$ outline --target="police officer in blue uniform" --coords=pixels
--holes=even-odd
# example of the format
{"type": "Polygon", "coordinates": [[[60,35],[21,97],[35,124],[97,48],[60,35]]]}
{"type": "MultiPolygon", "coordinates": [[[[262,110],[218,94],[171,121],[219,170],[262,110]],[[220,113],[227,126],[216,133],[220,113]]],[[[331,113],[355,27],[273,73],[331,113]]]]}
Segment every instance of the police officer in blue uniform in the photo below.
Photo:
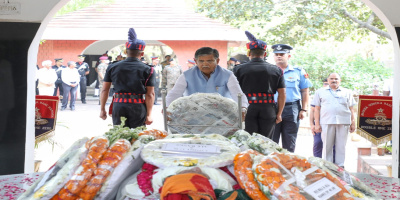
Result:
{"type": "Polygon", "coordinates": [[[80,86],[81,100],[83,104],[86,104],[86,98],[87,84],[87,80],[86,76],[89,74],[90,70],[89,66],[85,61],[84,63],[85,57],[85,55],[78,55],[78,62],[76,62],[76,68],[77,68],[80,75],[80,86]]]}
{"type": "Polygon", "coordinates": [[[274,134],[273,139],[276,143],[279,143],[279,139],[282,135],[282,147],[286,149],[291,152],[295,152],[296,141],[300,120],[304,118],[308,109],[309,87],[313,86],[308,77],[308,75],[303,68],[295,66],[289,65],[288,62],[291,56],[290,52],[293,48],[291,46],[284,44],[277,44],[272,46],[273,51],[274,55],[273,56],[277,66],[281,68],[284,73],[285,82],[286,86],[286,101],[282,115],[282,122],[276,125],[274,134]]]}
{"type": "Polygon", "coordinates": [[[126,45],[127,59],[116,63],[109,66],[105,74],[103,86],[100,97],[101,108],[100,117],[105,120],[107,117],[107,113],[105,109],[105,105],[108,97],[111,84],[113,84],[115,93],[111,107],[112,109],[112,117],[114,125],[120,125],[122,116],[127,118],[125,125],[130,128],[135,128],[144,125],[149,125],[153,122],[151,114],[154,101],[154,87],[155,81],[154,68],[141,62],[140,58],[144,55],[145,43],[143,40],[137,39],[137,35],[132,27],[129,31],[129,39],[126,45]]]}
{"type": "Polygon", "coordinates": [[[60,92],[59,93],[61,97],[63,94],[63,89],[62,82],[63,84],[61,77],[62,69],[66,68],[66,66],[63,66],[63,59],[61,58],[56,58],[55,61],[56,62],[54,66],[52,66],[52,70],[53,68],[56,72],[58,77],[55,83],[55,88],[53,96],[56,96],[57,94],[57,93],[58,88],[60,92]]]}
{"type": "Polygon", "coordinates": [[[283,71],[276,66],[266,62],[264,59],[267,55],[266,51],[267,45],[264,41],[258,40],[249,32],[245,32],[250,42],[246,44],[248,50],[247,55],[250,59],[250,61],[244,64],[236,66],[234,69],[234,73],[238,80],[242,90],[247,97],[249,104],[248,110],[245,119],[245,130],[250,133],[258,133],[268,138],[272,139],[274,132],[275,125],[282,121],[281,117],[286,98],[285,91],[285,81],[283,75],[283,71]],[[275,103],[274,96],[277,91],[278,93],[278,109],[275,103]]]}

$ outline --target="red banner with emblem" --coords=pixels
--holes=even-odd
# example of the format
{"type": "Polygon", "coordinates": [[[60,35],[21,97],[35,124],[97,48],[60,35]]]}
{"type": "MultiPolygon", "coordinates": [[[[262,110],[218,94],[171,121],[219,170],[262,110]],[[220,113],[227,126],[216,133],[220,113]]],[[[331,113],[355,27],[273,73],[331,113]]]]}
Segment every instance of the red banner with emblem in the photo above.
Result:
{"type": "Polygon", "coordinates": [[[36,95],[35,108],[35,137],[36,143],[38,143],[43,140],[47,138],[52,136],[55,130],[57,117],[59,98],[58,96],[52,96],[36,95]]]}
{"type": "Polygon", "coordinates": [[[392,134],[392,97],[386,96],[380,96],[360,95],[359,98],[358,116],[357,129],[357,133],[363,137],[370,141],[376,145],[378,145],[391,140],[392,134]]]}

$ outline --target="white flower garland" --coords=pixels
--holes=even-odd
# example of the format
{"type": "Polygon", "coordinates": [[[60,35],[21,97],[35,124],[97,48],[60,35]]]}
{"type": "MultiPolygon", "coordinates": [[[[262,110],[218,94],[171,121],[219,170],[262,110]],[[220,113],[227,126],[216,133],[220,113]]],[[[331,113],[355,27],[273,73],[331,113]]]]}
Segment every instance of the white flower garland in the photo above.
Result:
{"type": "Polygon", "coordinates": [[[175,166],[192,166],[211,167],[216,168],[225,166],[233,163],[234,156],[241,151],[236,145],[229,141],[225,141],[202,138],[172,138],[170,139],[166,139],[154,141],[146,145],[143,149],[141,153],[142,159],[146,162],[154,165],[160,168],[163,168],[175,166]],[[163,151],[162,148],[164,144],[171,144],[169,143],[189,144],[193,144],[212,145],[216,146],[220,148],[220,153],[191,153],[167,152],[163,151]]]}

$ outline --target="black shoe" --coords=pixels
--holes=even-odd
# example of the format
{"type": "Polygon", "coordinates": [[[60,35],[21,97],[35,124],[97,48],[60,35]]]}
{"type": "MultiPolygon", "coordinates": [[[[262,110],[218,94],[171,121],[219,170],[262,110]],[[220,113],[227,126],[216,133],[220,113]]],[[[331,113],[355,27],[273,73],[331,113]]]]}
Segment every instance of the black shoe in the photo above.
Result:
{"type": "Polygon", "coordinates": [[[83,104],[87,104],[86,103],[85,99],[84,101],[82,101],[83,104]]]}
{"type": "Polygon", "coordinates": [[[62,111],[63,111],[67,108],[62,107],[61,110],[62,111]]]}

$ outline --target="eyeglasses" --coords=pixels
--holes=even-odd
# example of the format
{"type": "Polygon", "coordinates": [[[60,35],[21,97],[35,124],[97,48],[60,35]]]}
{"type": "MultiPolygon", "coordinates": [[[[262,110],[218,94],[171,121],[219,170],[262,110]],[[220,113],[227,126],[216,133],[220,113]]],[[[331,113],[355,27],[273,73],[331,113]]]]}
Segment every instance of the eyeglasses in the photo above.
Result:
{"type": "Polygon", "coordinates": [[[323,83],[323,85],[329,85],[329,83],[323,83]]]}

